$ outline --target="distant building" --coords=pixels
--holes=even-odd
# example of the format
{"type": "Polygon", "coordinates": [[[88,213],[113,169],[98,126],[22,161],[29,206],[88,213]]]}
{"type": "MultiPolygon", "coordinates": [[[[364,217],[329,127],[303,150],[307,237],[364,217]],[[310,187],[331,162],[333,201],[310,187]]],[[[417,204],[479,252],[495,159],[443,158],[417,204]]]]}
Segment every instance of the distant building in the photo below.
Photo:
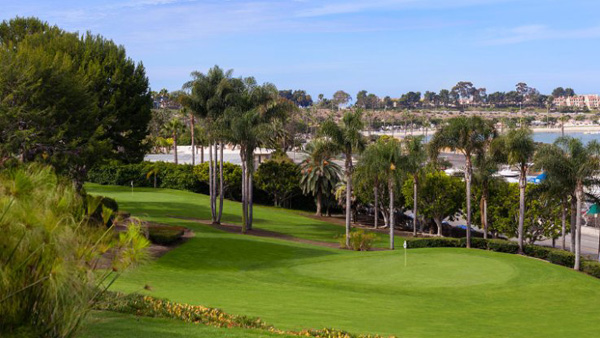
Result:
{"type": "Polygon", "coordinates": [[[600,95],[596,94],[589,94],[585,95],[565,96],[555,98],[553,102],[555,106],[560,107],[577,107],[581,108],[586,107],[590,109],[593,108],[600,108],[600,95]]]}

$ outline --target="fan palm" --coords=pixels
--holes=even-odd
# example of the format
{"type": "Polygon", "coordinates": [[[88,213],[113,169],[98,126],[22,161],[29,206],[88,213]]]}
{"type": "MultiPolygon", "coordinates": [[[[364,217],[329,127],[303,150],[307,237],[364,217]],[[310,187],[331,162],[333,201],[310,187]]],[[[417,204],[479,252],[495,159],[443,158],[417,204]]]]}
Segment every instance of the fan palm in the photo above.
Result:
{"type": "Polygon", "coordinates": [[[326,138],[340,151],[345,155],[345,166],[346,194],[346,225],[346,246],[349,246],[351,223],[351,210],[352,180],[353,166],[352,157],[353,153],[362,151],[365,146],[365,141],[361,131],[365,128],[362,119],[362,111],[361,110],[350,111],[344,114],[339,124],[330,119],[326,121],[321,125],[320,134],[326,138]]]}
{"type": "Polygon", "coordinates": [[[322,208],[323,198],[330,195],[342,176],[342,169],[338,164],[332,161],[331,152],[327,150],[329,149],[327,142],[321,139],[317,139],[308,144],[307,149],[309,152],[309,157],[304,161],[300,165],[302,175],[300,185],[304,194],[311,194],[316,197],[316,216],[322,216],[322,208]]]}
{"type": "Polygon", "coordinates": [[[471,197],[472,165],[473,156],[487,145],[497,134],[492,122],[477,116],[471,117],[460,117],[449,119],[446,124],[436,131],[429,145],[429,151],[434,159],[443,148],[448,148],[453,151],[460,151],[465,157],[466,206],[467,208],[466,216],[467,230],[467,237],[466,242],[467,248],[470,248],[471,228],[471,197]]]}
{"type": "Polygon", "coordinates": [[[546,146],[541,148],[536,155],[536,165],[544,168],[547,173],[549,179],[555,179],[562,184],[571,188],[572,194],[575,198],[575,210],[573,210],[575,215],[575,223],[571,222],[571,227],[575,229],[575,233],[571,232],[575,242],[575,260],[574,269],[579,270],[580,266],[581,244],[581,224],[582,216],[581,214],[582,202],[584,198],[584,187],[598,184],[597,176],[600,172],[600,143],[594,140],[585,145],[578,139],[566,136],[558,138],[555,142],[553,146],[546,146]]]}

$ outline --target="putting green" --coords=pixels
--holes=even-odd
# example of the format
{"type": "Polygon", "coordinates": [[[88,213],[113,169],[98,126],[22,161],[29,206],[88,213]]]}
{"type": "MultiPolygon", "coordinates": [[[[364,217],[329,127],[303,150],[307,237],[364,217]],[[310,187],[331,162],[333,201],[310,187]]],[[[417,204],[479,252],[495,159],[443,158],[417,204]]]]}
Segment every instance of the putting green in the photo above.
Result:
{"type": "MultiPolygon", "coordinates": [[[[194,216],[207,200],[205,196],[167,190],[147,191],[132,196],[125,188],[92,186],[87,191],[114,197],[119,201],[122,208],[147,219],[191,227],[197,236],[159,259],[125,274],[114,285],[113,290],[145,293],[179,302],[218,307],[230,313],[257,316],[281,329],[291,330],[332,327],[359,333],[375,333],[412,337],[595,337],[600,331],[600,323],[597,319],[600,312],[600,280],[562,267],[522,256],[457,248],[409,249],[405,268],[403,250],[391,251],[355,252],[282,240],[219,232],[210,227],[168,216],[173,215],[194,216]]],[[[290,211],[257,207],[257,226],[305,238],[326,238],[339,228],[309,219],[290,211]]],[[[120,316],[121,325],[137,325],[120,316]]],[[[152,335],[146,332],[136,336],[147,337],[152,335]]],[[[227,217],[234,218],[233,209],[227,217]]],[[[230,208],[238,206],[231,202],[230,208]]]]}

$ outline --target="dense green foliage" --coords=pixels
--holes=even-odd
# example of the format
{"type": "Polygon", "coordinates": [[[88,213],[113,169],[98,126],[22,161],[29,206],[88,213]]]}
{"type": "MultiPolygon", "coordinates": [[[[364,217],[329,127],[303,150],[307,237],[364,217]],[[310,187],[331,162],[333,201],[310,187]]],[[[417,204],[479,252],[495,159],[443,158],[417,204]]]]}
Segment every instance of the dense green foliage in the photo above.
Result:
{"type": "Polygon", "coordinates": [[[141,161],[148,147],[143,141],[146,136],[150,113],[151,101],[144,67],[127,58],[124,48],[100,36],[69,33],[33,18],[18,18],[0,23],[0,160],[17,157],[22,161],[40,161],[50,163],[60,172],[82,181],[87,171],[93,164],[111,158],[127,162],[141,161]]]}
{"type": "Polygon", "coordinates": [[[153,243],[161,245],[170,245],[175,243],[179,241],[184,233],[185,228],[177,226],[166,226],[156,225],[150,224],[152,225],[148,225],[148,239],[153,243]]]}
{"type": "Polygon", "coordinates": [[[299,183],[301,178],[298,166],[291,161],[278,161],[270,160],[261,164],[255,174],[256,180],[256,186],[269,194],[273,199],[275,206],[291,206],[290,199],[301,194],[299,183]]]}
{"type": "MultiPolygon", "coordinates": [[[[91,216],[102,204],[102,198],[87,198],[87,207],[70,182],[58,178],[50,168],[32,165],[25,168],[15,168],[3,171],[0,175],[0,228],[3,234],[0,238],[0,335],[12,335],[20,337],[68,337],[76,333],[85,317],[96,295],[102,292],[105,283],[112,283],[125,267],[143,258],[143,248],[148,244],[136,226],[130,226],[128,231],[116,237],[109,235],[103,223],[95,222],[91,216]],[[91,270],[99,263],[101,255],[110,250],[114,250],[113,258],[107,262],[110,269],[96,273],[91,270]]],[[[105,206],[102,210],[103,219],[108,214],[105,206]]]]}

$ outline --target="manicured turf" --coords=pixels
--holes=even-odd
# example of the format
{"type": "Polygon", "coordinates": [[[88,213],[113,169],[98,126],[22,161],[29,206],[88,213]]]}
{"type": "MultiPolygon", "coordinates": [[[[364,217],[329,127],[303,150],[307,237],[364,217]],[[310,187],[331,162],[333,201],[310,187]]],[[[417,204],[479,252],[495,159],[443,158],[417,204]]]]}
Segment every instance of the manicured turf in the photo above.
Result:
{"type": "MultiPolygon", "coordinates": [[[[413,337],[491,337],[495,336],[532,337],[597,336],[600,326],[597,319],[600,312],[600,281],[565,268],[521,256],[458,248],[409,250],[405,268],[403,251],[353,252],[286,241],[219,232],[208,227],[166,217],[173,214],[196,217],[206,196],[168,190],[136,192],[132,197],[126,188],[90,186],[88,192],[115,197],[123,209],[159,222],[191,226],[196,232],[196,237],[156,261],[125,274],[114,286],[115,290],[146,293],[176,301],[221,308],[230,313],[257,316],[281,329],[336,327],[358,333],[377,333],[413,337]],[[153,291],[143,291],[147,284],[153,291]]],[[[341,231],[335,226],[305,218],[293,212],[268,208],[257,208],[257,225],[266,229],[283,232],[318,240],[326,240],[327,231],[341,231]]],[[[237,221],[233,203],[227,206],[227,221],[237,221]]],[[[140,325],[132,320],[120,318],[119,325],[133,327],[140,325]]],[[[130,337],[150,337],[149,333],[131,331],[130,337]]]]}

